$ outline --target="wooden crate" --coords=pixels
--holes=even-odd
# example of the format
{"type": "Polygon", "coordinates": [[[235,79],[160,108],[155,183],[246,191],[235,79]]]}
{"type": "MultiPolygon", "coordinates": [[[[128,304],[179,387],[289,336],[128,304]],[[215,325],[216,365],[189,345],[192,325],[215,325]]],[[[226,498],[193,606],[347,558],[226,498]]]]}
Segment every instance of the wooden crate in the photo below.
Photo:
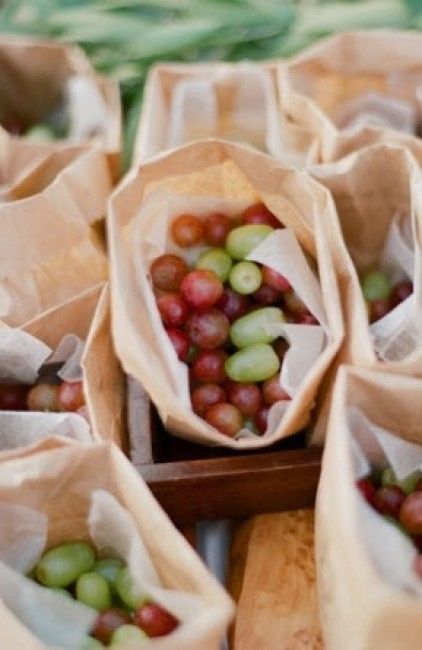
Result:
{"type": "Polygon", "coordinates": [[[197,445],[169,435],[163,427],[154,408],[140,385],[128,377],[128,428],[131,459],[159,502],[173,520],[181,525],[204,519],[243,518],[257,514],[305,508],[313,505],[320,469],[321,452],[318,448],[305,448],[305,434],[301,433],[281,441],[267,449],[238,452],[223,448],[214,448],[197,445]]]}

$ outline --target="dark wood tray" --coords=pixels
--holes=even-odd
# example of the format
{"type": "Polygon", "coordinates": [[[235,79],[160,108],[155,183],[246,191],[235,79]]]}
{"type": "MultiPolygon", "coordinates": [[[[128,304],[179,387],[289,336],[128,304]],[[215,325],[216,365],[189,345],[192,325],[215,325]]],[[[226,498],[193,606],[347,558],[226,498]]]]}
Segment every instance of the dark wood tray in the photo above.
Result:
{"type": "Polygon", "coordinates": [[[305,448],[305,434],[301,433],[286,439],[266,449],[239,452],[223,448],[214,448],[197,445],[169,435],[165,430],[148,398],[139,383],[128,377],[128,429],[131,460],[169,516],[178,524],[185,524],[204,519],[241,518],[261,513],[298,509],[313,506],[320,469],[321,451],[315,448],[305,448]]]}

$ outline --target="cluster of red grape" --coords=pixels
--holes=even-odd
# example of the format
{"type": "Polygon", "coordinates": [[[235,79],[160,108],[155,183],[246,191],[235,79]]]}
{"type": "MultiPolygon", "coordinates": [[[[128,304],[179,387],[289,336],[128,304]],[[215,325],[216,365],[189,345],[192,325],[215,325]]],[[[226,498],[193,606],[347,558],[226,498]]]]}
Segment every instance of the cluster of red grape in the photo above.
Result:
{"type": "Polygon", "coordinates": [[[367,502],[376,510],[401,529],[404,534],[411,537],[419,552],[415,560],[415,570],[418,576],[422,579],[422,472],[418,471],[412,473],[401,480],[397,479],[392,467],[388,467],[380,474],[375,472],[369,476],[358,480],[356,485],[367,502]]]}
{"type": "Polygon", "coordinates": [[[275,229],[282,227],[277,218],[262,204],[253,204],[237,219],[231,219],[226,214],[213,213],[202,219],[192,214],[183,214],[174,219],[171,225],[171,234],[174,244],[183,249],[204,245],[208,246],[198,257],[193,270],[180,255],[164,254],[152,261],[150,274],[162,322],[180,360],[188,364],[190,369],[191,399],[194,411],[222,433],[234,437],[244,427],[259,435],[266,432],[269,408],[276,402],[290,399],[280,385],[280,366],[288,347],[287,342],[277,334],[271,334],[269,326],[289,322],[313,325],[318,323],[291,287],[287,279],[270,267],[247,260],[249,253],[275,229]]]}
{"type": "Polygon", "coordinates": [[[375,322],[385,316],[413,293],[413,283],[409,280],[404,280],[392,285],[386,274],[380,271],[374,270],[366,273],[362,276],[361,281],[362,290],[366,301],[370,323],[375,322]]]}
{"type": "Polygon", "coordinates": [[[38,382],[33,386],[15,383],[6,383],[0,384],[0,411],[40,411],[63,412],[77,412],[85,406],[85,400],[82,381],[63,381],[58,377],[57,372],[63,364],[47,364],[40,369],[38,382]]]}

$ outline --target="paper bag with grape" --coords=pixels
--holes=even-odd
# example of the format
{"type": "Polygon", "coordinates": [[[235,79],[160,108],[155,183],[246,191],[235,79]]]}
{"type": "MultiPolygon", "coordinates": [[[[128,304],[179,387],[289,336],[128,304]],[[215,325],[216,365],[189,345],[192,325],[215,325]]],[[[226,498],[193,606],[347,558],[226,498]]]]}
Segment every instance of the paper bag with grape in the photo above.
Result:
{"type": "MultiPolygon", "coordinates": [[[[346,335],[341,352],[337,360],[338,364],[345,362],[360,366],[372,366],[384,371],[417,376],[422,375],[422,318],[422,286],[420,281],[421,255],[421,172],[410,152],[397,146],[373,145],[348,156],[340,162],[316,166],[310,170],[312,175],[326,186],[332,194],[336,205],[341,233],[334,254],[346,326],[346,335]]],[[[323,417],[314,434],[314,442],[321,442],[325,434],[323,417]]],[[[327,411],[330,402],[327,398],[323,411],[327,411]]]]}
{"type": "Polygon", "coordinates": [[[116,82],[96,74],[85,54],[77,47],[23,37],[3,35],[0,39],[0,148],[2,153],[0,163],[0,181],[3,185],[12,183],[40,162],[48,153],[65,150],[76,145],[95,146],[105,152],[114,176],[118,176],[121,141],[121,123],[119,90],[116,82]]]}
{"type": "Polygon", "coordinates": [[[190,547],[166,517],[133,467],[116,447],[104,443],[96,445],[55,441],[50,439],[21,454],[10,454],[8,459],[1,461],[0,496],[0,609],[2,616],[0,646],[38,650],[50,648],[76,650],[97,650],[107,647],[120,648],[147,647],[170,650],[216,650],[232,614],[232,603],[223,590],[207,572],[190,547]]]}
{"type": "Polygon", "coordinates": [[[21,328],[11,328],[4,324],[0,328],[0,449],[4,451],[32,444],[50,435],[64,435],[87,441],[108,438],[123,446],[123,422],[124,400],[123,377],[112,349],[109,319],[108,290],[104,285],[98,285],[62,305],[43,314],[21,328]]]}
{"type": "Polygon", "coordinates": [[[329,194],[309,178],[282,166],[267,156],[243,147],[212,141],[187,146],[131,172],[112,198],[108,220],[112,273],[112,299],[113,327],[117,353],[125,370],[144,385],[167,427],[179,435],[198,442],[242,448],[261,447],[300,430],[309,421],[320,384],[342,340],[343,328],[327,229],[335,215],[329,194]]]}
{"type": "Polygon", "coordinates": [[[301,130],[310,140],[309,150],[314,150],[314,162],[329,162],[338,159],[351,152],[373,143],[387,142],[409,147],[420,162],[422,158],[422,146],[419,136],[422,113],[421,95],[422,69],[419,54],[422,44],[422,36],[415,32],[385,31],[380,30],[372,32],[351,32],[337,35],[324,39],[279,66],[279,88],[282,111],[287,121],[296,132],[301,130]]]}
{"type": "Polygon", "coordinates": [[[380,650],[387,647],[415,650],[419,649],[422,630],[421,616],[422,574],[421,536],[422,532],[422,410],[422,381],[414,378],[343,366],[339,372],[333,397],[316,506],[316,560],[321,620],[326,650],[365,648],[380,650]]]}

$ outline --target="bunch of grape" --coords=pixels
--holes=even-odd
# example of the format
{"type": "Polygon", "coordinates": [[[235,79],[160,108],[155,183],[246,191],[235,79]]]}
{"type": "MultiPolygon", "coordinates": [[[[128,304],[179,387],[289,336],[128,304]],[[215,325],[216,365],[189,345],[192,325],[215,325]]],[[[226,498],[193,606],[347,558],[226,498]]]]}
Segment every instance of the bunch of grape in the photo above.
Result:
{"type": "Polygon", "coordinates": [[[382,515],[397,526],[406,535],[410,537],[418,550],[418,554],[415,559],[414,569],[417,575],[422,579],[422,472],[416,471],[399,480],[391,467],[387,467],[380,475],[376,472],[357,481],[357,487],[367,502],[382,515]]]}
{"type": "Polygon", "coordinates": [[[141,646],[150,638],[166,636],[178,627],[179,622],[173,615],[151,600],[147,594],[136,586],[125,563],[118,558],[97,558],[93,548],[86,542],[67,542],[50,549],[41,557],[29,576],[40,584],[57,592],[63,597],[74,599],[99,612],[90,634],[81,650],[95,650],[109,646],[116,647],[124,643],[137,641],[141,646]]]}
{"type": "Polygon", "coordinates": [[[286,340],[273,332],[284,322],[314,325],[319,323],[293,290],[287,279],[269,266],[261,265],[247,259],[252,250],[282,224],[263,204],[253,204],[236,220],[224,214],[212,213],[203,219],[191,214],[181,214],[171,222],[171,234],[174,244],[183,249],[208,245],[199,255],[192,270],[180,255],[164,254],[152,261],[150,275],[162,321],[179,359],[189,365],[190,373],[192,407],[196,413],[225,435],[235,437],[243,427],[257,434],[265,434],[269,409],[274,403],[291,398],[280,386],[280,367],[288,347],[286,340]]]}
{"type": "Polygon", "coordinates": [[[367,271],[362,277],[361,282],[362,290],[366,301],[370,323],[375,322],[385,316],[399,304],[409,297],[413,292],[413,283],[409,280],[404,280],[393,285],[386,274],[378,270],[367,271]]]}

